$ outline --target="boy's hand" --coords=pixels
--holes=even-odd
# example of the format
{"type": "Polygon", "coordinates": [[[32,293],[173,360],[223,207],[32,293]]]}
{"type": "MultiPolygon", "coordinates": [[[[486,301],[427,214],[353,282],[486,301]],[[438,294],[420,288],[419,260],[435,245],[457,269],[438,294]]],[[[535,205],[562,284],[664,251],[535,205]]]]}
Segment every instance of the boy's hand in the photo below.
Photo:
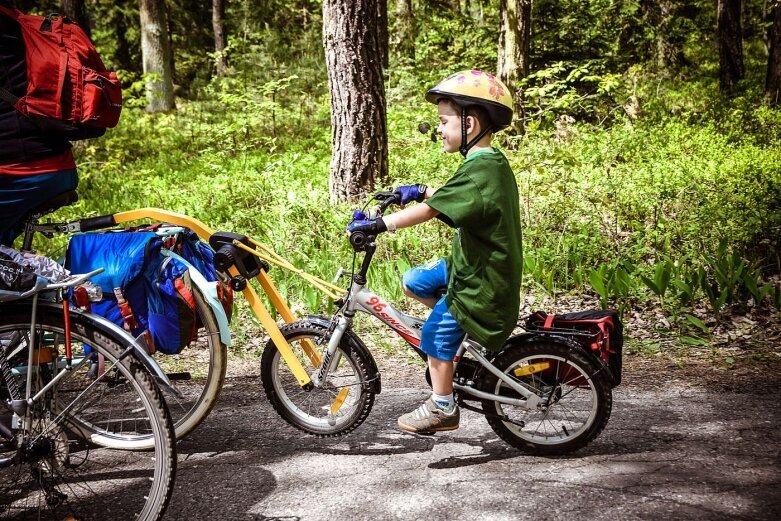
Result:
{"type": "Polygon", "coordinates": [[[354,220],[349,223],[346,230],[348,235],[352,234],[354,232],[362,232],[367,234],[374,235],[387,231],[387,226],[381,217],[373,220],[366,219],[354,220]]]}
{"type": "Polygon", "coordinates": [[[416,184],[414,185],[406,185],[398,187],[394,190],[394,194],[399,194],[401,199],[400,204],[405,205],[413,201],[418,202],[422,202],[425,198],[427,187],[425,184],[416,184]]]}

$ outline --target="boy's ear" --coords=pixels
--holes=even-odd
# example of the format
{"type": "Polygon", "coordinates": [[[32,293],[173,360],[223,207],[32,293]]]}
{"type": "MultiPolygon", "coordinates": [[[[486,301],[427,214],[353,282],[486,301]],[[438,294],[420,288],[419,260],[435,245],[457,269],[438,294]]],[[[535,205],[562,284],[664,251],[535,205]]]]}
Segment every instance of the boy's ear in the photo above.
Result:
{"type": "Polygon", "coordinates": [[[467,115],[466,118],[467,133],[470,134],[475,133],[479,133],[481,130],[479,121],[476,117],[471,115],[467,115]]]}

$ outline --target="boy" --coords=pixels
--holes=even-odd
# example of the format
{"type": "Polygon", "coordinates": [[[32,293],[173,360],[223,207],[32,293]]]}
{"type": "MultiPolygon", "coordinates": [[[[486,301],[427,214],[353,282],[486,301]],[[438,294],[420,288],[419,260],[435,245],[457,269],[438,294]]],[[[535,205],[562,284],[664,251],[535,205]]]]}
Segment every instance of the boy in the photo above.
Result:
{"type": "Polygon", "coordinates": [[[520,289],[522,262],[519,196],[513,173],[504,155],[490,145],[493,133],[509,125],[512,119],[512,102],[508,89],[491,74],[475,70],[452,74],[427,93],[426,100],[437,105],[439,117],[438,133],[442,136],[444,151],[448,153],[459,151],[466,159],[444,186],[436,190],[424,185],[401,186],[394,191],[401,195],[401,205],[415,201],[420,203],[379,219],[355,221],[348,226],[348,232],[360,230],[375,233],[416,225],[436,217],[457,230],[449,257],[409,270],[403,277],[404,292],[433,309],[422,330],[420,347],[427,355],[434,393],[422,406],[398,419],[399,428],[409,432],[426,433],[458,429],[460,413],[453,396],[454,357],[466,334],[489,350],[498,351],[515,326],[520,305],[520,289]],[[446,286],[448,292],[440,298],[437,292],[446,286]]]}

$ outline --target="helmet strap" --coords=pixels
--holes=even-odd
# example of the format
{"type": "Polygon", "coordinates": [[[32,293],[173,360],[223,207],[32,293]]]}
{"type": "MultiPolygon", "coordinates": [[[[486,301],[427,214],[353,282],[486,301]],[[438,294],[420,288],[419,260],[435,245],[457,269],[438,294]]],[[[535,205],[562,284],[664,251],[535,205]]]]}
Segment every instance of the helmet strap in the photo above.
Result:
{"type": "Polygon", "coordinates": [[[467,111],[465,107],[461,107],[461,144],[459,148],[459,151],[464,158],[466,157],[470,146],[467,145],[467,124],[466,119],[467,115],[467,111]]]}
{"type": "Polygon", "coordinates": [[[491,126],[487,126],[477,135],[471,141],[467,142],[467,128],[466,123],[467,111],[465,107],[462,107],[461,114],[461,130],[462,136],[461,145],[458,150],[465,159],[469,150],[481,139],[494,128],[491,126]]]}

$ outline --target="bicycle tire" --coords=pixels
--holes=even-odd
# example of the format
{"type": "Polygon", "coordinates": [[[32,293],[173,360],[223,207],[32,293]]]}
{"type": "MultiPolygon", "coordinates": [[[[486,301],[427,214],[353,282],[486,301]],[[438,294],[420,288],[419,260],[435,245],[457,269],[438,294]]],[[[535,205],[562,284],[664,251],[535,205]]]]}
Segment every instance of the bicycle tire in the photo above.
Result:
{"type": "MultiPolygon", "coordinates": [[[[60,308],[39,304],[36,323],[36,345],[45,345],[54,355],[51,362],[41,363],[28,376],[34,391],[48,382],[56,383],[27,413],[31,428],[16,433],[38,441],[35,450],[17,452],[26,456],[15,464],[0,469],[0,519],[38,519],[45,517],[60,519],[86,519],[90,518],[155,521],[163,516],[171,497],[176,470],[176,451],[173,425],[163,396],[153,379],[132,352],[127,352],[127,339],[107,328],[88,314],[73,312],[71,316],[71,334],[74,363],[64,378],[57,380],[52,376],[63,371],[64,361],[61,355],[65,328],[60,308]],[[153,440],[153,452],[139,452],[139,440],[153,440]],[[89,374],[92,367],[100,369],[94,374],[89,374]]],[[[28,303],[0,306],[0,338],[18,340],[2,347],[10,352],[17,350],[13,365],[26,364],[32,306],[28,303]]]]}
{"type": "MultiPolygon", "coordinates": [[[[272,339],[266,344],[261,361],[261,379],[266,395],[277,413],[287,422],[298,429],[318,437],[331,437],[343,435],[355,429],[365,420],[374,404],[375,393],[370,389],[369,354],[348,342],[345,335],[339,345],[340,360],[336,368],[329,372],[328,381],[323,387],[307,391],[303,390],[281,356],[272,339]],[[329,408],[341,388],[350,388],[339,409],[333,414],[329,408]]],[[[315,368],[303,351],[301,341],[309,338],[318,348],[327,345],[330,333],[328,327],[305,320],[282,326],[281,332],[308,373],[313,374],[315,368]]]]}
{"type": "MultiPolygon", "coordinates": [[[[606,427],[612,408],[612,392],[607,374],[584,354],[561,344],[546,342],[534,342],[509,347],[498,355],[493,363],[502,373],[509,374],[539,394],[548,397],[547,404],[532,411],[490,400],[482,400],[482,406],[489,424],[498,436],[512,446],[529,453],[541,455],[556,455],[569,453],[582,448],[596,437],[606,427]],[[549,368],[527,375],[515,377],[514,372],[519,368],[545,363],[549,368]]],[[[487,392],[517,398],[522,398],[497,377],[487,373],[482,388],[487,392]]]]}
{"type": "Polygon", "coordinates": [[[200,325],[195,339],[178,354],[172,355],[160,353],[153,357],[170,378],[174,393],[163,388],[163,393],[172,416],[177,440],[181,439],[192,432],[208,415],[214,407],[223,385],[227,366],[227,346],[221,341],[219,327],[214,312],[199,290],[193,286],[198,321],[200,325]]]}

